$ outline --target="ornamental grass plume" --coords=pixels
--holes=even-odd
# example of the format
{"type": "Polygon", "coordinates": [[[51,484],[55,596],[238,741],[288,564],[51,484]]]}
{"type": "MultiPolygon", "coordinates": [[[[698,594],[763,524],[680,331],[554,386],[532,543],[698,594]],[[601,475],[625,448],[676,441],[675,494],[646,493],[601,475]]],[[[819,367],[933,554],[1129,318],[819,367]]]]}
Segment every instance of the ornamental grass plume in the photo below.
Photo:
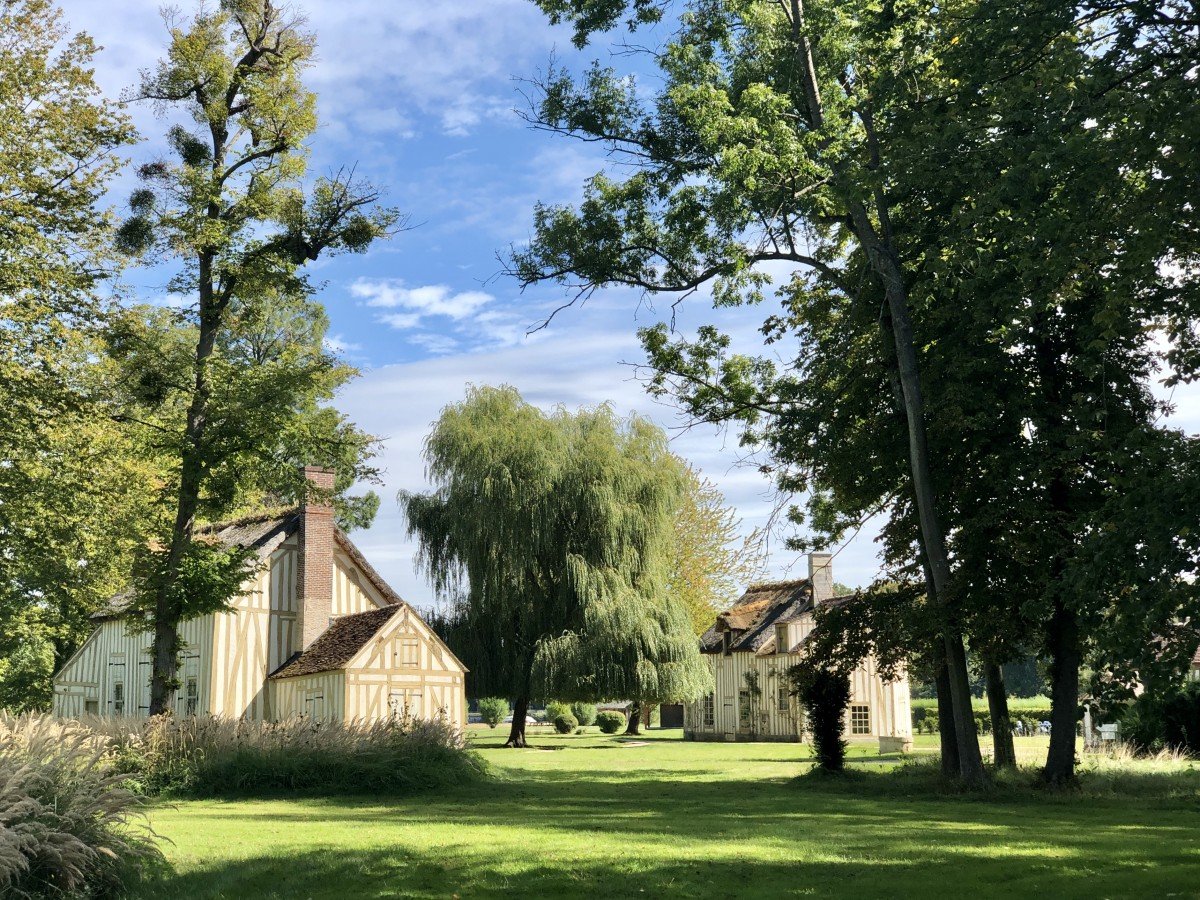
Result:
{"type": "Polygon", "coordinates": [[[126,777],[112,766],[112,740],[80,723],[34,714],[15,716],[0,711],[0,895],[7,897],[111,897],[124,895],[132,885],[161,870],[166,864],[139,809],[142,800],[126,785],[126,777]]]}

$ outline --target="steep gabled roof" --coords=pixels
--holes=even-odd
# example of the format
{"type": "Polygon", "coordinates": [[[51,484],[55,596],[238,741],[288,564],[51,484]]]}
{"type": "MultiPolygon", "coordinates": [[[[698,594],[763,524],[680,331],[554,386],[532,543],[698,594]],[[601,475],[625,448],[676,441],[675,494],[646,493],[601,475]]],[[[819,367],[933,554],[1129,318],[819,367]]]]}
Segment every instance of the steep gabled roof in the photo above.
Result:
{"type": "Polygon", "coordinates": [[[314,674],[341,669],[401,610],[401,605],[398,604],[360,613],[342,616],[334,620],[306,651],[294,654],[269,677],[280,678],[314,674]]]}
{"type": "Polygon", "coordinates": [[[769,640],[773,638],[775,625],[787,622],[812,609],[812,590],[809,578],[765,583],[751,585],[739,600],[728,610],[720,614],[714,624],[701,638],[701,651],[707,653],[721,653],[724,633],[730,633],[731,650],[735,652],[745,651],[756,652],[769,640]]]}

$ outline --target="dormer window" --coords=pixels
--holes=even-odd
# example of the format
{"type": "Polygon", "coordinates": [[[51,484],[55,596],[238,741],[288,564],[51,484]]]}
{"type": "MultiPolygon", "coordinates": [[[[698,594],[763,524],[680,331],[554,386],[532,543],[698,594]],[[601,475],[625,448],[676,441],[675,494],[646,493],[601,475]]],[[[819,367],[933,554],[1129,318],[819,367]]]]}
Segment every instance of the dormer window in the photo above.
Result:
{"type": "Polygon", "coordinates": [[[732,644],[730,632],[726,631],[722,633],[722,653],[727,656],[731,654],[731,644],[732,644]]]}
{"type": "Polygon", "coordinates": [[[777,654],[785,654],[790,650],[787,625],[781,624],[775,626],[775,648],[777,654]]]}

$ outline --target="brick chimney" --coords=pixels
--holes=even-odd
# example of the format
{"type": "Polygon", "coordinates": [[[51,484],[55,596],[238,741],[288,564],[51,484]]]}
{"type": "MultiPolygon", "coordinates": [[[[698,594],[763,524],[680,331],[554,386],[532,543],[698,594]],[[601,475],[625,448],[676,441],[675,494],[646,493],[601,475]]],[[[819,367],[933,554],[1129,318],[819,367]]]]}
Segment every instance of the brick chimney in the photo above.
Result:
{"type": "Polygon", "coordinates": [[[832,554],[825,552],[813,552],[808,555],[809,578],[812,586],[814,607],[832,599],[834,594],[832,570],[832,554]]]}
{"type": "Polygon", "coordinates": [[[303,470],[306,482],[301,511],[299,564],[297,574],[296,594],[298,602],[298,619],[299,651],[307,650],[319,636],[327,629],[332,612],[334,529],[333,511],[331,500],[334,487],[334,471],[314,466],[306,466],[303,470]]]}

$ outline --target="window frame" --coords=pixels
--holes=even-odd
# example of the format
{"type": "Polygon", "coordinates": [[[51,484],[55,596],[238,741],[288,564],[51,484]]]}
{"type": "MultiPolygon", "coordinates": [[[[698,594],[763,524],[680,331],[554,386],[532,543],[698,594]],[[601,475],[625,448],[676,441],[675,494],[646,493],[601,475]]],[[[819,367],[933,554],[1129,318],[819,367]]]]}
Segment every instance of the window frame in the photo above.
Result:
{"type": "Polygon", "coordinates": [[[791,714],[791,694],[787,687],[782,686],[777,689],[777,709],[780,713],[791,714]]]}
{"type": "Polygon", "coordinates": [[[715,727],[715,693],[711,692],[702,699],[702,727],[711,728],[715,727]]]}
{"type": "Polygon", "coordinates": [[[185,716],[194,717],[198,714],[198,709],[199,693],[198,686],[198,676],[188,676],[185,680],[184,703],[185,716]]]}
{"type": "Polygon", "coordinates": [[[777,624],[775,627],[776,653],[779,654],[787,654],[789,650],[787,635],[788,628],[786,624],[777,624]],[[781,634],[783,639],[781,641],[781,634]]]}
{"type": "Polygon", "coordinates": [[[871,709],[870,704],[850,704],[850,733],[853,735],[871,735],[871,709]]]}
{"type": "Polygon", "coordinates": [[[111,685],[110,693],[111,697],[110,703],[113,711],[113,715],[125,715],[125,704],[126,700],[123,680],[114,680],[111,685]]]}

